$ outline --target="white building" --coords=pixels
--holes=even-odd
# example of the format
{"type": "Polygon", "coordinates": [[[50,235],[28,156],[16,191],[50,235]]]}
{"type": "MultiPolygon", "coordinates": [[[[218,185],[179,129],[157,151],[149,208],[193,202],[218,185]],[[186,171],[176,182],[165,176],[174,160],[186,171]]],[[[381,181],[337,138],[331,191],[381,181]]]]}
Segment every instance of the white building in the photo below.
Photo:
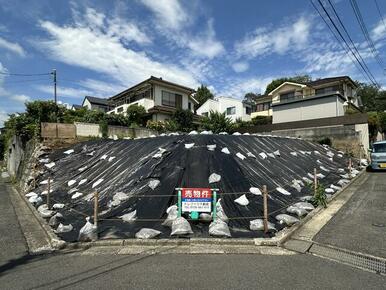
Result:
{"type": "Polygon", "coordinates": [[[211,111],[222,113],[225,113],[226,116],[230,118],[233,122],[240,118],[243,121],[251,121],[251,105],[246,103],[241,100],[236,99],[229,97],[216,97],[213,99],[209,99],[201,106],[197,110],[197,115],[208,116],[211,111]]]}
{"type": "Polygon", "coordinates": [[[151,114],[153,121],[162,121],[169,120],[174,112],[178,109],[189,110],[194,112],[194,105],[198,103],[192,95],[196,90],[152,76],[150,78],[110,98],[109,99],[109,103],[114,105],[114,109],[110,110],[108,114],[126,114],[127,108],[133,105],[140,105],[144,107],[149,114],[151,114]]]}

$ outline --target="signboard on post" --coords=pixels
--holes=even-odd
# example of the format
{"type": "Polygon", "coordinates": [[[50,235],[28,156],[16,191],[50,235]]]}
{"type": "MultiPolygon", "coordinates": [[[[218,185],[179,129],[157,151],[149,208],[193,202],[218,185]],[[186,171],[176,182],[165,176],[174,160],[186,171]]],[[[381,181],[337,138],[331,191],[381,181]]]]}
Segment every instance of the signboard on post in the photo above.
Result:
{"type": "Polygon", "coordinates": [[[182,212],[206,212],[210,213],[212,210],[212,189],[206,188],[183,188],[181,196],[181,206],[182,212]]]}

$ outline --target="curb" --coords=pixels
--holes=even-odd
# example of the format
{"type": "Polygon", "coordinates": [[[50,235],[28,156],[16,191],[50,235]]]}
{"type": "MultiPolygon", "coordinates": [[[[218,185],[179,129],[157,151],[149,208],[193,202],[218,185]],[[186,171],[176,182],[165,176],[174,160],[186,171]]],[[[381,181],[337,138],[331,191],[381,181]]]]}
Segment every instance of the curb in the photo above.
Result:
{"type": "MultiPolygon", "coordinates": [[[[19,195],[31,211],[49,240],[50,249],[29,249],[29,252],[34,255],[61,250],[86,250],[95,247],[114,247],[137,246],[143,247],[164,246],[194,246],[202,245],[233,246],[278,247],[282,247],[283,244],[290,239],[293,234],[304,226],[307,222],[324,209],[324,207],[320,206],[313,210],[296,224],[289,228],[285,228],[279,232],[275,237],[269,238],[229,238],[225,239],[219,238],[201,238],[179,239],[151,239],[147,240],[129,239],[122,239],[100,240],[88,242],[77,242],[71,243],[64,241],[57,237],[53,230],[39,214],[36,208],[28,202],[25,197],[20,191],[20,188],[16,188],[12,186],[13,190],[19,195]]],[[[357,176],[350,180],[350,183],[344,186],[331,197],[328,202],[329,203],[339,196],[343,192],[367,171],[362,170],[357,176]]]]}

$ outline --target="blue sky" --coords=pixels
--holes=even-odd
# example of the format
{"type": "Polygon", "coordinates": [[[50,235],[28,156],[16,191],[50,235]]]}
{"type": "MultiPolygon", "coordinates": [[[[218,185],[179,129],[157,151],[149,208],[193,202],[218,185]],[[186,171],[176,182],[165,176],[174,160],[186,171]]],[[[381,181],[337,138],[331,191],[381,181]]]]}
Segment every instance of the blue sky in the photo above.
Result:
{"type": "MultiPolygon", "coordinates": [[[[58,97],[63,103],[80,104],[85,95],[108,97],[153,75],[195,88],[202,83],[209,86],[215,94],[242,98],[246,92],[261,92],[273,78],[298,74],[309,74],[315,78],[342,75],[349,75],[354,79],[365,81],[364,77],[354,65],[314,10],[309,1],[214,1],[164,0],[102,1],[50,1],[42,0],[32,1],[0,0],[0,72],[0,125],[7,118],[6,114],[23,110],[23,103],[32,99],[53,99],[52,77],[48,75],[26,77],[8,76],[3,73],[30,74],[49,73],[54,67],[58,73],[58,97]]],[[[384,73],[369,50],[348,0],[334,0],[334,4],[342,20],[374,76],[382,86],[386,85],[384,73]]],[[[382,22],[374,1],[358,0],[358,4],[371,38],[375,44],[382,60],[386,62],[386,26],[382,22]]],[[[381,13],[386,20],[386,2],[378,0],[381,13]]]]}

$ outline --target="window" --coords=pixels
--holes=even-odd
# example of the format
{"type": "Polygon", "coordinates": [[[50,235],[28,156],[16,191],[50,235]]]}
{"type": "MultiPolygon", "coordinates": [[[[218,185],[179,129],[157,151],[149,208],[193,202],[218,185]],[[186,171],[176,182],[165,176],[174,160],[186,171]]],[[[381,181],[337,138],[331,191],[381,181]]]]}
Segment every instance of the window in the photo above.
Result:
{"type": "Polygon", "coordinates": [[[280,94],[280,101],[286,101],[294,99],[295,95],[295,91],[291,91],[293,92],[289,92],[282,94],[280,94]]]}
{"type": "Polygon", "coordinates": [[[228,107],[226,110],[226,115],[232,115],[236,114],[236,108],[234,107],[228,107]]]}
{"type": "Polygon", "coordinates": [[[162,105],[172,107],[181,108],[182,106],[182,95],[177,94],[165,91],[162,91],[162,105]]]}
{"type": "Polygon", "coordinates": [[[386,151],[386,143],[381,143],[379,144],[373,144],[373,152],[376,153],[385,153],[386,151]]]}
{"type": "Polygon", "coordinates": [[[246,110],[246,114],[249,115],[250,115],[252,110],[251,107],[247,107],[245,108],[246,110]]]}
{"type": "Polygon", "coordinates": [[[339,85],[335,85],[335,86],[326,87],[317,89],[315,91],[315,95],[331,93],[336,93],[334,92],[340,91],[340,87],[339,85]]]}
{"type": "Polygon", "coordinates": [[[266,103],[261,103],[256,105],[256,111],[258,112],[262,111],[266,111],[270,109],[271,107],[271,102],[264,102],[266,103]]]}
{"type": "Polygon", "coordinates": [[[203,112],[202,115],[206,117],[208,117],[208,112],[203,112]]]}
{"type": "Polygon", "coordinates": [[[188,102],[188,109],[191,110],[191,102],[188,102]]]}

